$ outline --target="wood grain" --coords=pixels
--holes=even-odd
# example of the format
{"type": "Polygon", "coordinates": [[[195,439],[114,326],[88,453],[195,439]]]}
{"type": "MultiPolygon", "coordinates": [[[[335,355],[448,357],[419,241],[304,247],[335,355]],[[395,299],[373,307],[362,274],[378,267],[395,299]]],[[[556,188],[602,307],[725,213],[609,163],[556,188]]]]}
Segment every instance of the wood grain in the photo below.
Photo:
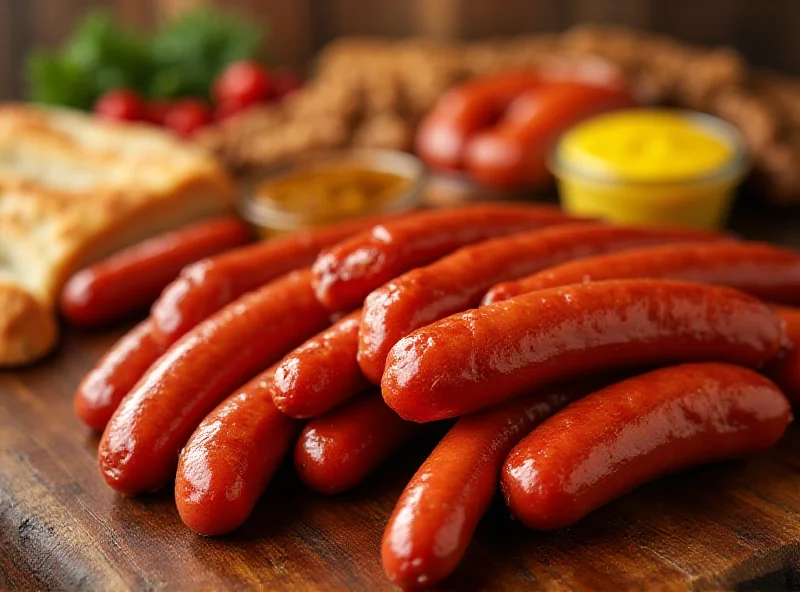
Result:
{"type": "MultiPolygon", "coordinates": [[[[118,496],[105,485],[96,466],[97,437],[81,426],[72,413],[72,392],[83,374],[126,327],[90,334],[67,329],[61,349],[43,363],[21,371],[0,374],[0,588],[14,590],[49,589],[121,590],[126,589],[205,590],[261,588],[287,590],[391,590],[380,569],[379,548],[383,528],[398,494],[442,432],[434,427],[353,493],[329,498],[305,490],[288,467],[282,470],[246,525],[231,536],[211,539],[197,536],[180,524],[170,491],[133,499],[118,496]]],[[[440,588],[446,590],[720,590],[798,590],[800,586],[800,427],[794,425],[776,448],[753,459],[707,467],[657,481],[608,505],[574,527],[551,533],[535,533],[510,520],[504,507],[497,501],[483,521],[462,565],[440,588]]],[[[734,226],[751,238],[766,238],[800,247],[800,224],[787,215],[768,215],[747,209],[740,211],[734,226]]]]}
{"type": "Polygon", "coordinates": [[[215,4],[244,14],[255,22],[265,23],[273,31],[266,48],[279,62],[297,67],[302,65],[322,46],[334,37],[353,34],[398,36],[421,35],[450,39],[472,38],[560,30],[578,22],[599,21],[643,28],[706,44],[728,44],[737,47],[755,64],[800,75],[800,37],[795,33],[800,4],[795,0],[771,0],[767,2],[734,0],[534,0],[379,0],[109,0],[0,0],[0,41],[0,100],[17,99],[25,95],[21,73],[24,55],[35,46],[52,46],[65,38],[88,7],[101,5],[116,12],[121,20],[145,28],[195,7],[215,4]]]}

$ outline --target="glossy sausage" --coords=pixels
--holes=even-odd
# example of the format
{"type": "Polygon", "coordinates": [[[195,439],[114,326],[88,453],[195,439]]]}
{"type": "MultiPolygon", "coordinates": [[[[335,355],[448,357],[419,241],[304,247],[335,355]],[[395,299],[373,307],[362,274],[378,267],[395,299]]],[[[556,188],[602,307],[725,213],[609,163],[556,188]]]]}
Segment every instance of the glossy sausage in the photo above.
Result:
{"type": "Polygon", "coordinates": [[[154,302],[165,287],[177,277],[183,267],[204,258],[247,243],[253,237],[250,229],[244,222],[232,217],[223,217],[201,222],[151,238],[119,252],[96,264],[79,271],[68,280],[61,293],[60,307],[65,318],[72,323],[82,325],[96,325],[116,320],[129,314],[146,308],[154,302]]]}
{"type": "Polygon", "coordinates": [[[650,247],[627,252],[596,256],[562,264],[520,280],[502,283],[489,290],[483,299],[483,305],[512,298],[520,294],[575,283],[630,278],[667,278],[729,286],[768,301],[787,303],[800,303],[800,254],[764,243],[727,243],[686,244],[650,247]]]}
{"type": "Polygon", "coordinates": [[[421,327],[455,313],[477,306],[486,290],[497,283],[529,274],[575,258],[657,244],[696,240],[720,240],[723,236],[716,233],[677,229],[613,227],[597,223],[582,223],[555,227],[498,238],[463,248],[427,266],[412,270],[374,290],[366,299],[359,335],[358,360],[365,375],[379,385],[389,349],[404,336],[421,327]]]}
{"type": "Polygon", "coordinates": [[[471,136],[479,130],[494,123],[521,92],[538,87],[542,84],[541,76],[533,72],[516,72],[502,74],[482,79],[468,81],[451,89],[442,96],[434,107],[421,123],[416,136],[416,153],[427,163],[435,167],[449,169],[458,169],[463,163],[463,157],[466,145],[471,136]]]}
{"type": "Polygon", "coordinates": [[[288,351],[328,324],[328,314],[314,297],[308,269],[289,274],[232,303],[193,329],[164,354],[122,401],[106,427],[99,448],[100,467],[108,484],[120,493],[133,494],[158,489],[173,477],[180,450],[204,417],[236,387],[282,357],[288,351]]]}
{"type": "Polygon", "coordinates": [[[74,410],[81,421],[91,428],[99,431],[103,430],[122,399],[136,384],[149,367],[165,352],[154,338],[152,323],[148,318],[119,339],[89,373],[84,377],[77,390],[74,400],[74,410]]]}
{"type": "Polygon", "coordinates": [[[386,403],[406,419],[423,422],[462,415],[494,404],[532,388],[597,372],[687,361],[718,360],[760,368],[778,352],[784,338],[782,323],[775,313],[761,301],[730,288],[663,280],[621,280],[567,286],[536,292],[452,316],[417,330],[397,343],[390,352],[382,382],[382,392],[386,403]]]}
{"type": "Polygon", "coordinates": [[[408,484],[396,505],[386,527],[382,545],[382,562],[389,579],[403,589],[433,586],[452,572],[460,561],[480,520],[495,495],[502,466],[510,450],[538,424],[575,398],[590,392],[586,386],[562,386],[529,394],[490,409],[463,417],[446,434],[408,484]]]}
{"type": "Polygon", "coordinates": [[[437,210],[419,213],[398,221],[375,226],[370,230],[344,241],[320,254],[313,266],[315,287],[319,300],[332,311],[348,311],[359,307],[371,291],[408,270],[430,263],[463,246],[496,237],[571,221],[561,210],[550,206],[528,206],[509,204],[483,204],[448,210],[437,210]]]}
{"type": "Polygon", "coordinates": [[[402,214],[364,218],[272,239],[225,253],[196,263],[185,268],[174,282],[170,284],[152,308],[151,315],[154,321],[158,338],[166,348],[200,322],[245,293],[252,291],[286,273],[312,264],[321,250],[381,222],[402,218],[402,214]]]}
{"type": "Polygon", "coordinates": [[[179,460],[175,485],[175,499],[180,518],[189,528],[203,535],[221,535],[235,530],[247,519],[275,473],[287,455],[301,424],[283,414],[273,405],[271,390],[274,366],[243,386],[228,397],[201,422],[182,451],[179,460]]]}
{"type": "Polygon", "coordinates": [[[294,461],[299,478],[310,488],[321,493],[332,494],[344,492],[356,486],[419,431],[420,426],[403,420],[387,407],[377,392],[371,391],[309,422],[303,430],[295,446],[294,461]]]}
{"type": "Polygon", "coordinates": [[[277,368],[272,392],[275,405],[286,415],[296,418],[309,418],[319,416],[353,396],[367,389],[370,384],[362,373],[356,359],[361,311],[357,310],[306,342],[285,356],[277,368]]]}
{"type": "Polygon", "coordinates": [[[503,468],[501,486],[507,503],[513,514],[532,529],[547,530],[568,526],[617,497],[655,478],[701,464],[737,458],[757,453],[775,444],[792,419],[788,401],[771,381],[747,369],[720,363],[683,364],[658,370],[614,384],[573,403],[532,431],[510,454],[503,468]]]}
{"type": "Polygon", "coordinates": [[[487,185],[501,187],[534,186],[544,184],[550,177],[546,162],[548,154],[560,134],[570,126],[590,116],[614,109],[634,106],[633,100],[628,92],[621,87],[611,86],[599,86],[578,82],[560,82],[526,92],[516,99],[498,125],[474,136],[467,147],[465,158],[465,169],[474,178],[487,185]]]}
{"type": "Polygon", "coordinates": [[[765,367],[763,373],[770,378],[782,389],[794,406],[800,407],[800,309],[780,307],[776,311],[785,324],[787,339],[784,350],[772,361],[765,367]]]}

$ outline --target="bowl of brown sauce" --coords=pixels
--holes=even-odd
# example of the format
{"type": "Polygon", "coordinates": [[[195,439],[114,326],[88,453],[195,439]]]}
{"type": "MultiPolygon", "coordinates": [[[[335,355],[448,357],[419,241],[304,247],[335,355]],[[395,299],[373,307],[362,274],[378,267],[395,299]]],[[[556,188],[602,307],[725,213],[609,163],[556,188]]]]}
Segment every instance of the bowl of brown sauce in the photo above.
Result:
{"type": "Polygon", "coordinates": [[[425,168],[421,161],[411,154],[398,151],[375,149],[353,150],[310,154],[268,169],[251,171],[244,175],[240,183],[239,205],[241,214],[265,237],[334,223],[365,216],[406,211],[418,206],[425,177],[425,168]]]}

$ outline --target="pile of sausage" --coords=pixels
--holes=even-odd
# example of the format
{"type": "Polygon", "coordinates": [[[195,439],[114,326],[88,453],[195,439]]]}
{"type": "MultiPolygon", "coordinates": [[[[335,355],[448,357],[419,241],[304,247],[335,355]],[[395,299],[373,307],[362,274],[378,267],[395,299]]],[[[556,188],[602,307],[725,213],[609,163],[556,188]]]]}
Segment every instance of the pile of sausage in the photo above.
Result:
{"type": "MultiPolygon", "coordinates": [[[[499,486],[513,515],[534,530],[568,526],[600,506],[651,479],[695,465],[756,453],[776,443],[791,420],[791,402],[800,403],[800,310],[784,307],[800,303],[800,254],[766,244],[739,241],[728,235],[693,230],[613,227],[568,217],[550,206],[489,204],[358,221],[236,248],[186,266],[158,297],[148,318],[120,340],[83,381],[76,396],[76,412],[85,423],[103,433],[99,449],[101,473],[112,488],[128,496],[155,490],[175,481],[175,501],[184,524],[203,535],[220,535],[244,523],[281,463],[291,452],[299,478],[316,492],[339,493],[354,487],[431,422],[458,418],[406,487],[387,525],[382,548],[383,565],[391,581],[407,588],[433,585],[454,570],[499,486]]],[[[161,257],[182,240],[179,231],[142,255],[141,275],[155,274],[161,257]]],[[[97,268],[82,272],[87,286],[97,268]]]]}
{"type": "Polygon", "coordinates": [[[415,139],[416,153],[431,167],[447,170],[462,170],[473,179],[486,186],[510,189],[542,187],[552,178],[546,160],[556,139],[568,129],[582,120],[611,110],[632,107],[636,104],[622,77],[608,67],[589,68],[588,64],[579,70],[554,68],[501,74],[467,81],[448,90],[422,120],[415,139]]]}

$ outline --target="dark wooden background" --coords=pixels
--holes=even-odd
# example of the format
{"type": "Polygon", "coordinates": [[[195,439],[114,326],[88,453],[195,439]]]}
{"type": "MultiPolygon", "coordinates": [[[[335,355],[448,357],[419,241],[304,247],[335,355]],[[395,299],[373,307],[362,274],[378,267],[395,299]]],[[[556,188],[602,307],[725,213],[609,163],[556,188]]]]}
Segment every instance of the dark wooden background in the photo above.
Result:
{"type": "Polygon", "coordinates": [[[752,63],[800,75],[800,1],[796,0],[104,0],[0,0],[0,100],[24,98],[23,60],[27,50],[37,46],[51,46],[63,40],[78,19],[91,7],[104,6],[116,12],[122,20],[145,28],[195,6],[207,4],[225,5],[230,10],[250,15],[268,25],[271,31],[268,48],[278,62],[301,67],[318,49],[335,36],[362,34],[395,36],[422,35],[452,39],[470,39],[499,35],[562,30],[572,24],[586,21],[619,23],[668,33],[687,40],[709,44],[729,44],[743,52],[752,63]]]}

